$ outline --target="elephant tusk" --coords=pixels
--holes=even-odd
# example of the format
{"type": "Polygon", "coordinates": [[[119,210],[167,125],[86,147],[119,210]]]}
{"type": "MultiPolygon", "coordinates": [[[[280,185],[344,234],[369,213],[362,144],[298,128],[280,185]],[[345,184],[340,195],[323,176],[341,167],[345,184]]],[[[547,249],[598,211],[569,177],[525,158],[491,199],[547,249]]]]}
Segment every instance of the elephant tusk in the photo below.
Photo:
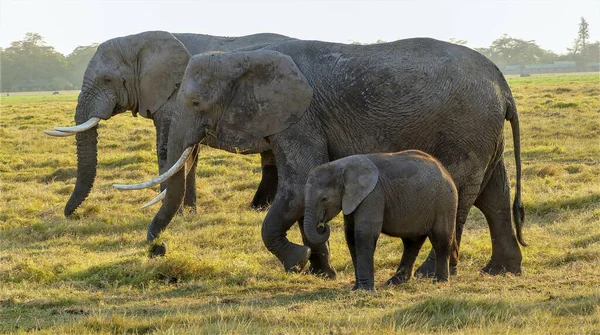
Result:
{"type": "Polygon", "coordinates": [[[54,130],[44,130],[44,133],[51,136],[60,137],[64,137],[68,136],[75,135],[75,133],[71,133],[58,131],[54,130]]]}
{"type": "Polygon", "coordinates": [[[92,117],[87,121],[79,125],[70,127],[55,127],[55,130],[62,132],[75,133],[84,131],[89,129],[95,126],[99,123],[101,119],[97,117],[92,117]]]}
{"type": "Polygon", "coordinates": [[[171,177],[176,173],[183,167],[190,156],[195,146],[192,146],[185,149],[181,156],[175,164],[166,172],[158,177],[146,182],[137,184],[113,184],[114,187],[125,190],[134,190],[147,188],[161,183],[165,181],[171,177]]]}
{"type": "Polygon", "coordinates": [[[164,189],[160,194],[150,201],[146,203],[141,207],[142,209],[150,206],[162,200],[166,197],[166,191],[168,190],[164,189]]]}

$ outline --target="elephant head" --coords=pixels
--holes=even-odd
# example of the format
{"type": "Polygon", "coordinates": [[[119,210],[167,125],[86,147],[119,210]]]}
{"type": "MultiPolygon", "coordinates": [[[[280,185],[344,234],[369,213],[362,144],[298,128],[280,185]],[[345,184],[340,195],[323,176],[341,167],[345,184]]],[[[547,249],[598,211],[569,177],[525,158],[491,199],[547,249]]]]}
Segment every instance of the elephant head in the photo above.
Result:
{"type": "Polygon", "coordinates": [[[306,236],[311,243],[322,244],[328,240],[330,232],[329,226],[325,223],[331,220],[341,211],[346,215],[350,215],[373,190],[378,183],[379,172],[376,166],[367,157],[356,155],[340,159],[336,161],[318,166],[310,171],[305,189],[305,212],[303,225],[306,236]],[[324,224],[321,233],[319,229],[319,224],[324,224]]]}
{"type": "Polygon", "coordinates": [[[213,53],[196,55],[191,58],[184,74],[178,96],[178,105],[181,112],[172,119],[168,145],[168,165],[172,167],[169,171],[149,182],[135,185],[114,185],[119,188],[136,189],[156,185],[168,179],[166,196],[161,208],[149,230],[149,239],[153,239],[166,227],[181,204],[184,190],[182,186],[184,175],[179,169],[183,168],[192,156],[191,152],[201,141],[207,140],[221,147],[246,147],[257,141],[283,131],[302,118],[311,101],[313,92],[305,77],[290,57],[274,51],[263,50],[229,53],[213,53]]]}
{"type": "Polygon", "coordinates": [[[84,75],[81,93],[79,95],[75,115],[76,127],[57,127],[55,131],[47,131],[49,135],[62,136],[76,133],[78,163],[76,186],[64,210],[66,216],[70,216],[85,199],[92,188],[96,174],[97,156],[97,126],[100,120],[107,120],[114,115],[131,110],[135,117],[138,113],[149,118],[176,92],[190,55],[182,43],[168,32],[154,31],[112,39],[100,44],[95,54],[90,61],[84,75]]]}

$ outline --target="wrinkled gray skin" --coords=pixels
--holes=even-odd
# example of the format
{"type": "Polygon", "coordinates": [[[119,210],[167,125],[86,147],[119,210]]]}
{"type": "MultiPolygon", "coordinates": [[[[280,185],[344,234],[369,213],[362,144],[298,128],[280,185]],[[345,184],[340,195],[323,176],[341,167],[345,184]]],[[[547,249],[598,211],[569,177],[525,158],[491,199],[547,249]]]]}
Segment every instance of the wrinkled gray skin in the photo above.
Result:
{"type": "MultiPolygon", "coordinates": [[[[475,205],[484,213],[490,228],[493,255],[483,271],[494,274],[505,272],[520,273],[522,255],[511,224],[510,187],[502,155],[504,147],[504,120],[510,120],[513,132],[517,174],[517,189],[513,207],[517,234],[521,243],[521,224],[524,214],[521,198],[521,170],[518,114],[508,85],[498,68],[482,55],[468,48],[431,39],[417,38],[376,45],[350,45],[312,41],[284,41],[256,51],[193,56],[187,66],[178,98],[182,112],[173,118],[168,154],[169,165],[176,161],[183,150],[213,136],[219,145],[240,146],[264,137],[268,140],[275,156],[278,175],[278,191],[262,225],[262,238],[268,250],[278,257],[287,271],[300,271],[311,257],[312,271],[334,276],[335,272],[329,263],[329,250],[326,244],[315,245],[305,240],[306,247],[291,243],[285,234],[296,221],[302,222],[305,208],[304,187],[310,170],[318,165],[350,155],[416,149],[429,153],[443,163],[455,182],[459,195],[456,223],[456,249],[460,243],[463,227],[471,206],[475,205]]],[[[156,236],[166,227],[181,204],[185,188],[183,172],[169,178],[167,197],[149,227],[149,235],[156,236]]],[[[430,257],[416,272],[426,275],[435,273],[435,256],[430,252],[430,257]]],[[[456,267],[457,257],[451,256],[451,266],[456,267]]]]}
{"type": "MultiPolygon", "coordinates": [[[[97,51],[89,63],[84,75],[82,89],[78,99],[74,121],[79,125],[94,116],[106,120],[117,114],[131,110],[134,116],[138,114],[153,120],[156,130],[156,140],[159,172],[163,173],[169,167],[166,165],[168,133],[171,115],[178,109],[175,103],[178,88],[190,55],[210,51],[229,51],[239,49],[252,50],[289,37],[275,34],[259,34],[240,37],[223,37],[195,34],[173,34],[162,31],[152,31],[109,40],[99,45],[97,51]]],[[[89,130],[76,135],[78,164],[76,186],[64,210],[65,216],[70,216],[85,199],[91,190],[96,175],[97,157],[97,126],[89,130]]],[[[277,179],[273,156],[267,144],[260,141],[240,149],[246,153],[261,153],[263,165],[263,178],[252,203],[252,207],[259,208],[266,206],[274,197],[277,179]]],[[[195,208],[195,178],[188,178],[185,205],[195,208]]],[[[190,172],[193,177],[195,171],[195,166],[190,172]]]]}
{"type": "Polygon", "coordinates": [[[416,258],[426,238],[429,237],[436,255],[436,265],[435,276],[437,281],[447,281],[449,277],[449,262],[454,235],[458,196],[456,188],[449,174],[441,164],[428,154],[415,150],[386,154],[353,155],[316,167],[309,173],[305,191],[304,230],[309,241],[314,244],[323,244],[329,239],[330,228],[326,224],[343,210],[345,235],[355,271],[355,284],[353,289],[374,290],[374,272],[373,261],[376,243],[380,233],[402,238],[404,249],[401,261],[394,276],[388,280],[387,284],[400,284],[412,278],[416,258]],[[325,224],[321,233],[319,224],[325,224]]]}

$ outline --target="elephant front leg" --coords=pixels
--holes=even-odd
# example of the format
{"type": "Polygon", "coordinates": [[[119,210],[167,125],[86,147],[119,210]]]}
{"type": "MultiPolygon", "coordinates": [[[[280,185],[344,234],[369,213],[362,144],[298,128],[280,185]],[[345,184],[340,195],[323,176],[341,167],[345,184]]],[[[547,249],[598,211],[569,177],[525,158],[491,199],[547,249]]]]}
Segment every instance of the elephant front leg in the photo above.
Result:
{"type": "Polygon", "coordinates": [[[252,201],[250,207],[256,210],[263,210],[267,208],[270,203],[274,200],[277,191],[278,183],[277,169],[275,163],[275,159],[272,151],[267,151],[260,154],[261,158],[262,175],[260,183],[252,201]]]}
{"type": "Polygon", "coordinates": [[[184,207],[191,211],[191,212],[196,213],[196,202],[197,198],[196,191],[196,171],[198,158],[197,154],[194,158],[193,164],[190,170],[186,176],[186,189],[184,198],[183,203],[184,207]]]}
{"type": "Polygon", "coordinates": [[[291,207],[294,202],[291,196],[285,196],[278,193],[263,222],[261,234],[263,241],[268,250],[276,256],[283,264],[285,271],[290,272],[301,272],[309,260],[312,251],[309,247],[292,243],[287,238],[287,232],[292,225],[300,218],[299,209],[291,207]]]}
{"type": "Polygon", "coordinates": [[[374,254],[376,247],[376,243],[378,239],[378,233],[374,233],[370,230],[364,230],[357,227],[355,227],[354,235],[356,255],[356,264],[355,273],[356,283],[352,290],[374,290],[374,254]]]}
{"type": "Polygon", "coordinates": [[[346,242],[350,253],[355,274],[355,286],[351,289],[355,290],[358,289],[358,283],[357,270],[356,272],[357,267],[356,246],[355,238],[354,233],[355,226],[353,217],[350,215],[344,215],[344,230],[346,242]]]}
{"type": "Polygon", "coordinates": [[[356,283],[353,290],[363,289],[364,290],[374,290],[374,254],[378,238],[382,230],[384,207],[384,201],[381,193],[375,191],[365,198],[358,208],[353,212],[354,226],[354,239],[356,254],[355,258],[356,262],[355,271],[356,283]]]}
{"type": "Polygon", "coordinates": [[[313,244],[307,239],[305,235],[303,221],[304,223],[304,216],[297,222],[301,232],[303,244],[311,248],[310,264],[307,272],[329,279],[335,279],[337,275],[335,269],[331,266],[330,261],[330,255],[329,240],[324,244],[313,244]]]}

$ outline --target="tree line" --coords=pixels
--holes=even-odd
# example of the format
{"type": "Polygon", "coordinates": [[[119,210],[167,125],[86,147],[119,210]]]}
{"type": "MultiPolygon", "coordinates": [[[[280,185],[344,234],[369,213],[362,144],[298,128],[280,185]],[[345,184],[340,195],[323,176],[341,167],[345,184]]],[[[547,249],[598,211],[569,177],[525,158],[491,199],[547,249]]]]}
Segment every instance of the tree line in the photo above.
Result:
{"type": "MultiPolygon", "coordinates": [[[[89,61],[96,51],[98,44],[79,46],[71,53],[65,56],[46,43],[41,35],[36,33],[27,33],[23,40],[11,42],[10,47],[4,49],[0,48],[0,88],[1,92],[81,89],[83,75],[89,61]]],[[[496,40],[487,48],[474,48],[479,52],[485,55],[499,66],[512,65],[524,65],[547,64],[557,61],[573,61],[582,65],[600,62],[600,42],[589,42],[589,26],[586,20],[582,17],[579,26],[578,34],[567,54],[559,55],[551,51],[542,49],[534,40],[524,40],[504,35],[496,40]]],[[[468,41],[455,39],[449,41],[457,44],[468,45],[468,41]]],[[[379,40],[375,43],[384,43],[379,40]]]]}
{"type": "MultiPolygon", "coordinates": [[[[600,40],[590,44],[589,37],[589,25],[583,16],[580,21],[577,37],[573,41],[572,47],[567,49],[569,53],[560,55],[548,50],[543,49],[532,40],[528,41],[511,37],[505,34],[500,38],[493,41],[491,46],[487,48],[475,48],[475,50],[483,54],[499,66],[512,65],[524,65],[547,64],[557,61],[572,61],[578,63],[582,67],[589,63],[596,63],[600,62],[600,40]]],[[[463,44],[468,43],[465,41],[459,41],[463,44]]]]}
{"type": "Polygon", "coordinates": [[[8,48],[0,49],[0,75],[1,79],[0,86],[2,92],[23,91],[60,90],[81,89],[83,74],[89,61],[96,51],[98,44],[94,44],[86,46],[79,46],[66,56],[58,52],[46,43],[41,35],[37,33],[27,33],[23,40],[12,42],[8,48]]]}

